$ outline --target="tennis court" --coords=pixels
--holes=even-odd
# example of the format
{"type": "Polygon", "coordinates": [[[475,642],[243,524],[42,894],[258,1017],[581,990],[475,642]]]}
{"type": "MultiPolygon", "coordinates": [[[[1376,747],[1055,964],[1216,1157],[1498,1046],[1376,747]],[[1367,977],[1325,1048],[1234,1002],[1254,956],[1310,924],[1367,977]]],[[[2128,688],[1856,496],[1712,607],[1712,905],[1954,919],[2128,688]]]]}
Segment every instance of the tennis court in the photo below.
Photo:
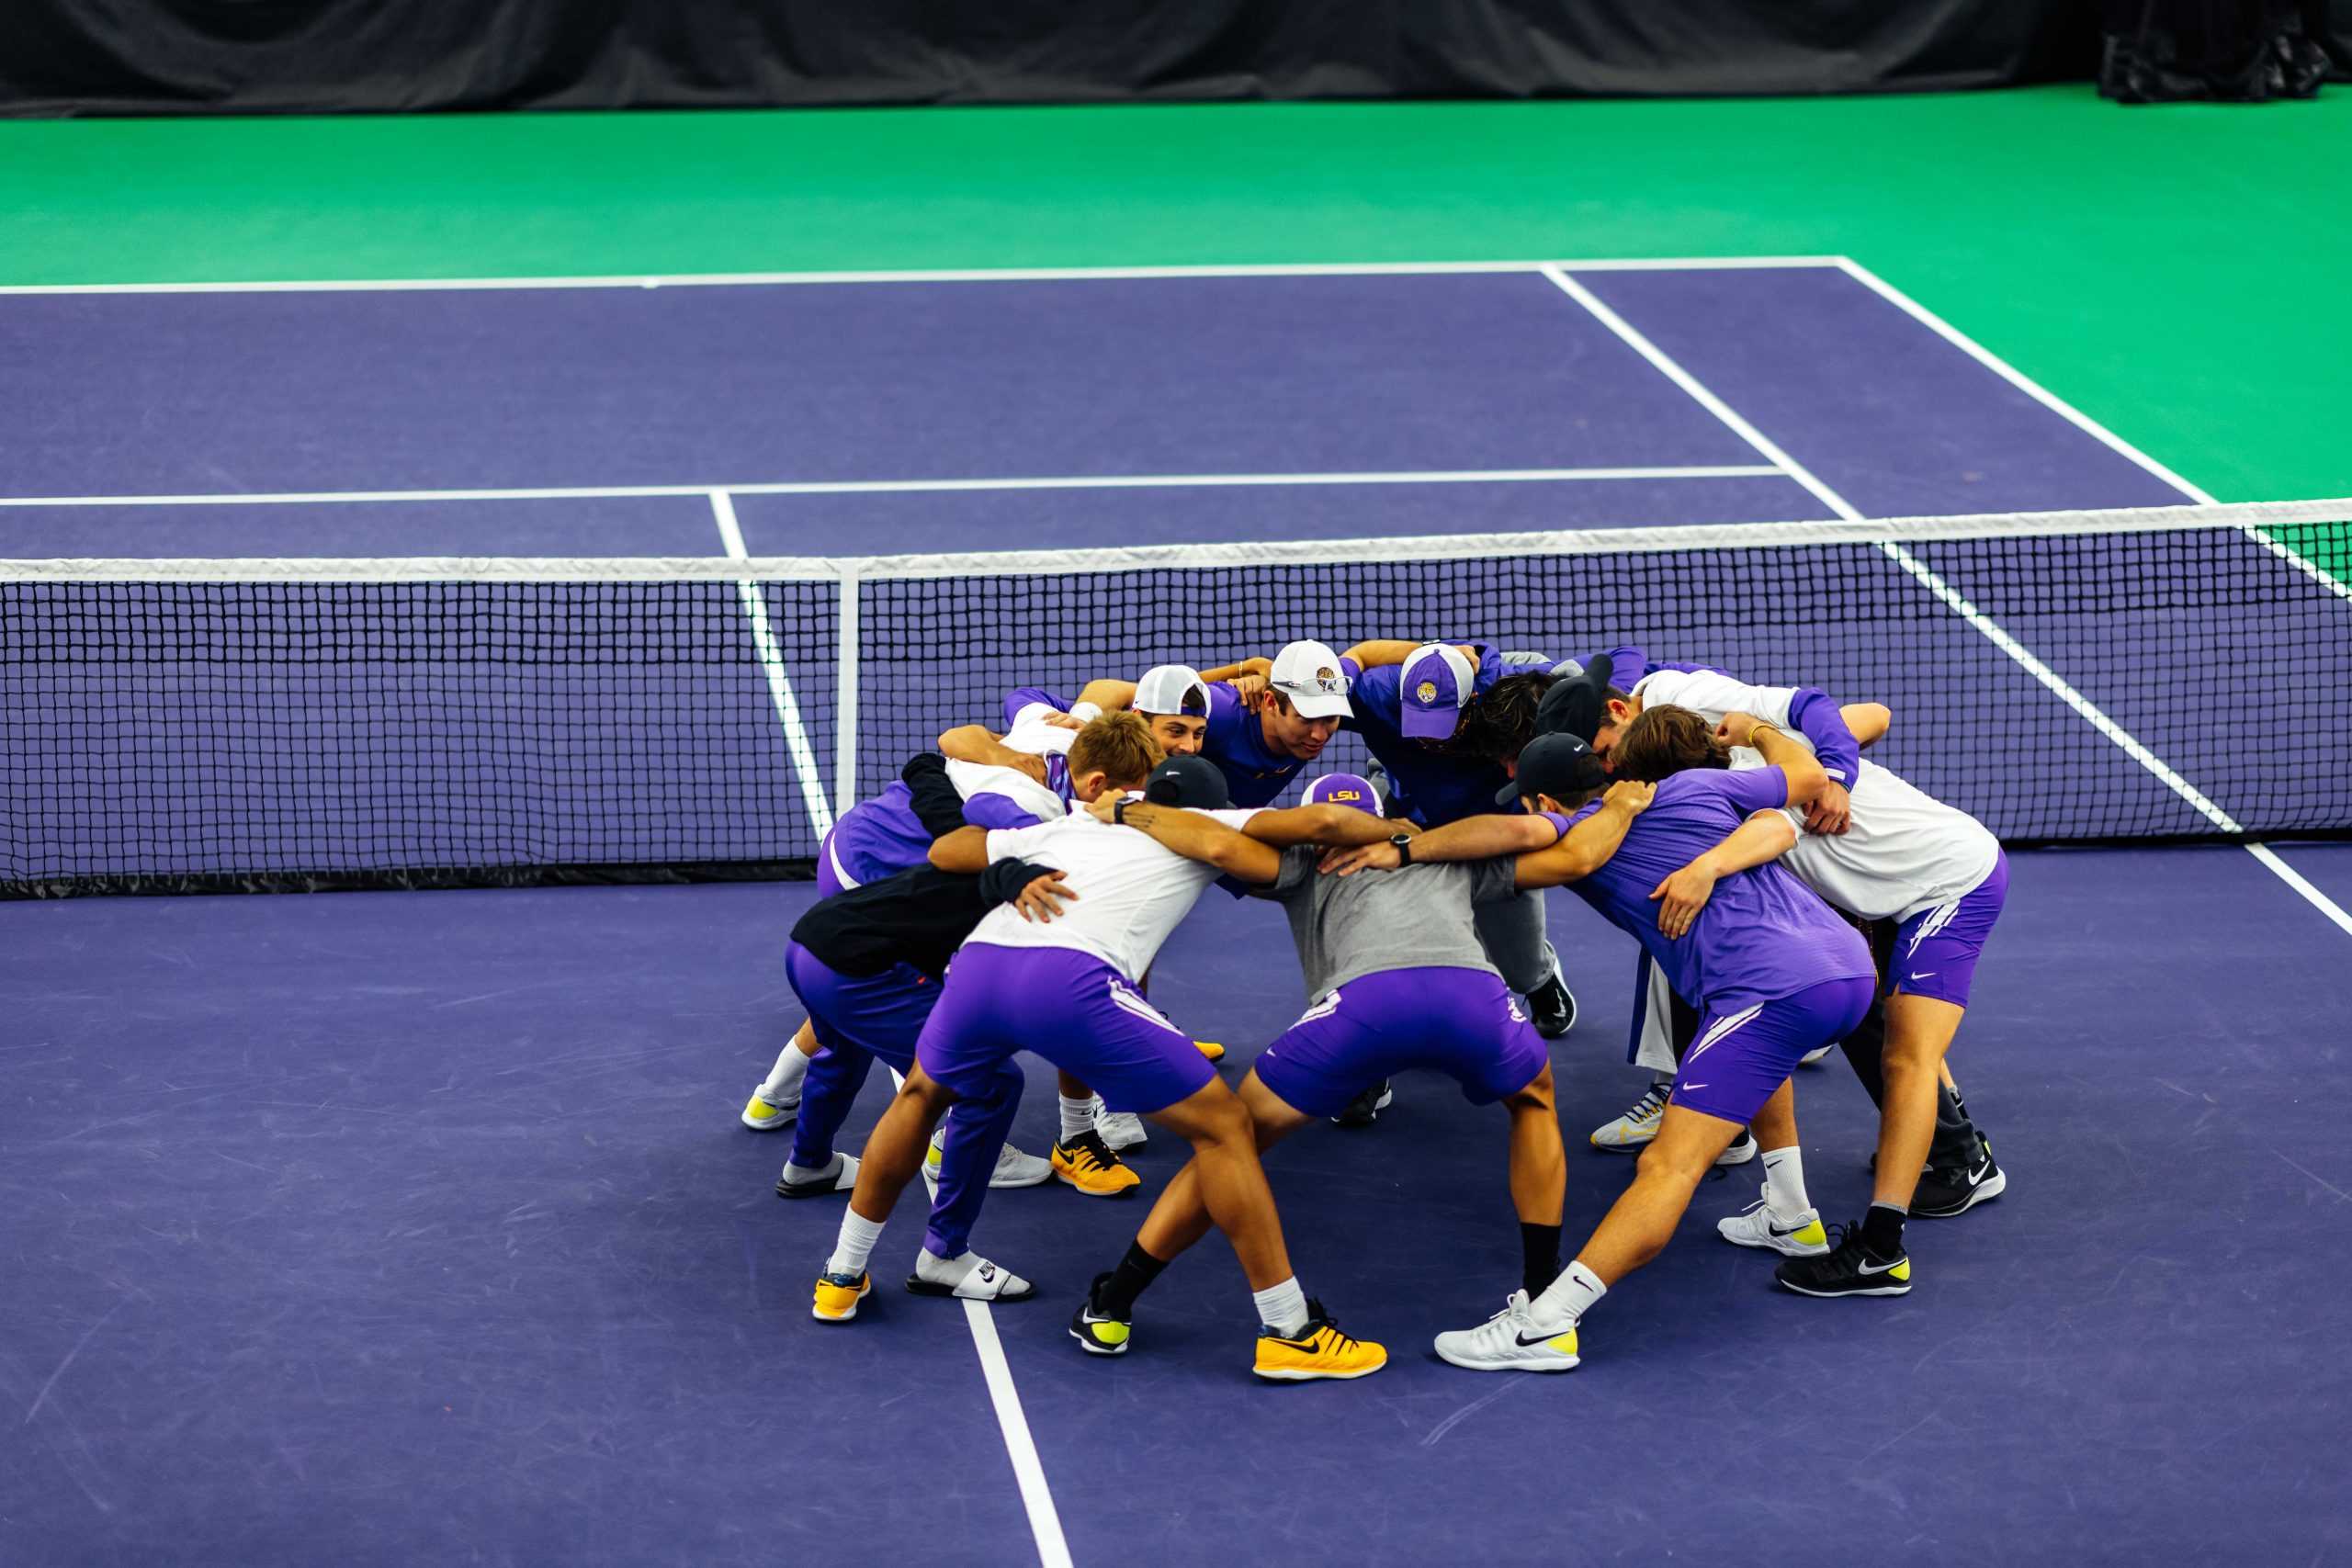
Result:
{"type": "MultiPolygon", "coordinates": [[[[1515,1266],[1496,1126],[1431,1079],[1368,1133],[1311,1132],[1268,1159],[1303,1280],[1395,1357],[1369,1383],[1262,1391],[1243,1364],[1231,1254],[1204,1247],[1148,1298],[1147,1352],[1102,1365],[1070,1349],[1066,1310],[1141,1215],[1049,1187],[991,1197],[981,1245],[1041,1283],[1038,1301],[995,1309],[879,1292],[853,1332],[811,1325],[803,1303],[839,1210],[768,1197],[780,1151],[731,1112],[799,1018],[778,954],[813,888],[796,883],[6,902],[1,1227],[20,1281],[0,1300],[0,1385],[24,1414],[0,1445],[0,1536],[31,1561],[232,1560],[746,1561],[808,1551],[945,1562],[1608,1561],[1763,1554],[1772,1529],[1818,1518],[1929,1559],[2015,1555],[2019,1521],[2052,1562],[2350,1552],[2339,1415],[2352,1384],[2329,1349],[2352,1321],[2323,1258],[2352,1247],[2352,1180],[2335,1159],[2352,844],[2030,849],[1955,1061],[2016,1184],[2004,1200],[1917,1238],[1927,1287],[1898,1303],[1802,1302],[1705,1232],[1751,1196],[1747,1172],[1706,1185],[1675,1247],[1623,1290],[1573,1378],[1475,1380],[1427,1354],[1430,1335],[1486,1312],[1515,1266]]],[[[156,627],[208,626],[220,656],[159,671],[134,662],[13,687],[12,880],[283,871],[253,848],[383,822],[385,854],[492,792],[560,799],[565,864],[638,821],[626,860],[792,862],[946,719],[984,718],[1003,689],[1317,637],[1489,636],[1576,655],[1704,602],[1666,657],[1761,657],[1742,628],[1777,611],[1815,627],[1806,680],[1896,709],[1884,760],[1988,815],[2016,795],[2019,840],[2339,832],[2344,786],[2312,778],[2351,715],[2352,591],[2323,564],[2343,513],[1854,543],[1878,519],[2183,507],[2214,501],[1875,276],[1865,255],[0,289],[0,406],[17,426],[0,502],[0,558],[366,559],[394,593],[350,638],[396,652],[478,624],[498,722],[435,730],[437,779],[174,772],[170,757],[281,723],[291,762],[398,707],[353,650],[291,652],[350,601],[288,567],[273,599],[193,578],[156,627]],[[504,589],[438,598],[456,558],[644,558],[687,563],[673,599],[614,581],[507,619],[504,589]],[[544,684],[516,673],[567,606],[628,618],[644,649],[694,639],[639,679],[544,684]],[[500,750],[536,727],[640,745],[527,777],[500,750]],[[1609,533],[1532,579],[1488,570],[1494,535],[1609,533]],[[143,736],[36,722],[72,703],[160,716],[143,736]],[[1722,586],[1757,551],[1810,599],[1722,586]],[[190,847],[188,815],[232,827],[190,847]]],[[[1597,1220],[1630,1172],[1579,1134],[1624,1105],[1634,943],[1559,894],[1548,912],[1584,1016],[1553,1055],[1571,1146],[1566,1232],[1597,1220]]],[[[1152,997],[1240,1070],[1302,1001],[1279,910],[1213,894],[1162,953],[1152,997]]],[[[1798,1082],[1824,1211],[1862,1204],[1876,1117],[1836,1062],[1798,1082]]],[[[116,590],[64,573],[17,616],[12,637],[63,637],[116,590]]],[[[1015,1142],[1051,1141],[1052,1077],[1035,1062],[1015,1142]]],[[[507,852],[495,825],[437,843],[439,866],[507,852]]],[[[1181,1160],[1164,1135],[1135,1158],[1153,1191],[1181,1160]]],[[[913,1231],[905,1204],[875,1264],[879,1283],[913,1231]]]]}

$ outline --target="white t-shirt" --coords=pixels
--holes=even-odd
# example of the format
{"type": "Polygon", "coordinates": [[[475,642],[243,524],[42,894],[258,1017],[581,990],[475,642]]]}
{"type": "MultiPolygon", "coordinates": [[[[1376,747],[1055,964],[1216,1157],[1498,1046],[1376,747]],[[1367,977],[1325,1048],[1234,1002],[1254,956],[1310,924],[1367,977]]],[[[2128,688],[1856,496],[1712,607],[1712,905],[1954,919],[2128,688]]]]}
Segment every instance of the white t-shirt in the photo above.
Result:
{"type": "Polygon", "coordinates": [[[1769,721],[1810,752],[1816,750],[1811,739],[1796,728],[1791,710],[1797,688],[1755,686],[1717,671],[1683,671],[1668,670],[1650,672],[1632,688],[1646,705],[1664,705],[1692,710],[1715,726],[1732,712],[1747,713],[1769,721]]]}
{"type": "MultiPolygon", "coordinates": [[[[1849,829],[1844,835],[1819,835],[1805,831],[1804,810],[1790,807],[1783,812],[1798,829],[1797,841],[1781,862],[1826,901],[1865,919],[1903,919],[1956,899],[1977,887],[1992,873],[1999,852],[1998,840],[1972,816],[1939,802],[1890,771],[1865,758],[1850,792],[1849,829]]],[[[1746,747],[1731,752],[1735,770],[1764,766],[1761,754],[1746,747]]]]}
{"type": "MultiPolygon", "coordinates": [[[[1001,795],[1015,802],[1020,808],[1042,821],[1051,821],[1068,808],[1067,797],[1017,769],[950,760],[945,767],[948,778],[967,801],[982,793],[1001,795]]],[[[1045,721],[1046,716],[1059,712],[1042,703],[1033,703],[1022,708],[1001,743],[1010,750],[1043,756],[1066,756],[1078,731],[1045,721]]]]}
{"type": "MultiPolygon", "coordinates": [[[[1012,905],[1000,906],[983,918],[967,941],[989,945],[1075,949],[1103,960],[1132,983],[1140,980],[1166,940],[1206,887],[1221,874],[1215,867],[1178,856],[1136,828],[1102,823],[1082,808],[1073,808],[1068,816],[1027,828],[990,830],[986,840],[989,863],[1016,857],[1063,871],[1077,897],[1049,924],[1023,919],[1012,905]]],[[[1254,809],[1233,809],[1202,813],[1238,830],[1258,813],[1254,809]]]]}

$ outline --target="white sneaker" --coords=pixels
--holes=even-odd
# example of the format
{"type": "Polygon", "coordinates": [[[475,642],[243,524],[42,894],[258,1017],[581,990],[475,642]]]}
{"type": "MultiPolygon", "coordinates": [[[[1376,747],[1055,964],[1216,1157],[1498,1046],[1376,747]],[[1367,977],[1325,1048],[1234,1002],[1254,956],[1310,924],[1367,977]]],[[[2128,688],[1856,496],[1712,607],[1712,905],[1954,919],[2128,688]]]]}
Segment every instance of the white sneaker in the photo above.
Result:
{"type": "Polygon", "coordinates": [[[1718,1234],[1725,1240],[1738,1246],[1772,1250],[1790,1257],[1821,1256],[1831,1250],[1816,1209],[1804,1209],[1792,1222],[1785,1224],[1772,1214],[1765,1199],[1761,1197],[1740,1214],[1718,1220],[1718,1234]]]}
{"type": "Polygon", "coordinates": [[[748,1099],[741,1116],[741,1123],[752,1130],[762,1132],[775,1131],[791,1125],[796,1122],[802,1097],[797,1092],[782,1101],[768,1101],[756,1091],[748,1099]]]}
{"type": "Polygon", "coordinates": [[[1801,1057],[1800,1066],[1810,1066],[1819,1062],[1837,1047],[1834,1043],[1816,1048],[1805,1054],[1801,1057]]]}
{"type": "Polygon", "coordinates": [[[1026,1188],[1043,1184],[1052,1179],[1052,1168],[1048,1159],[1025,1153],[1008,1142],[1001,1147],[998,1161],[989,1185],[992,1189],[1026,1188]]]}
{"type": "MultiPolygon", "coordinates": [[[[989,1183],[991,1189],[1034,1187],[1052,1179],[1052,1168],[1047,1160],[1023,1152],[1008,1142],[1001,1146],[998,1159],[989,1183]]],[[[944,1126],[933,1132],[921,1169],[929,1195],[936,1201],[946,1132],[944,1126]]]]}
{"type": "Polygon", "coordinates": [[[1758,1147],[1750,1130],[1742,1127],[1733,1140],[1713,1163],[1719,1168],[1748,1163],[1758,1156],[1758,1147]]]}
{"type": "Polygon", "coordinates": [[[1133,1113],[1113,1113],[1102,1105],[1098,1098],[1094,1124],[1095,1131],[1113,1152],[1117,1153],[1142,1145],[1147,1142],[1148,1134],[1139,1115],[1133,1113]]]}
{"type": "Polygon", "coordinates": [[[1433,1343],[1438,1356],[1453,1365],[1476,1371],[1565,1371],[1579,1365],[1576,1325],[1545,1328],[1533,1318],[1530,1297],[1523,1290],[1512,1292],[1503,1310],[1476,1329],[1440,1333],[1433,1343]]]}
{"type": "Polygon", "coordinates": [[[1589,1141],[1594,1147],[1618,1152],[1636,1152],[1655,1139],[1670,1090],[1671,1082],[1655,1082],[1626,1112],[1592,1132],[1589,1141]]]}

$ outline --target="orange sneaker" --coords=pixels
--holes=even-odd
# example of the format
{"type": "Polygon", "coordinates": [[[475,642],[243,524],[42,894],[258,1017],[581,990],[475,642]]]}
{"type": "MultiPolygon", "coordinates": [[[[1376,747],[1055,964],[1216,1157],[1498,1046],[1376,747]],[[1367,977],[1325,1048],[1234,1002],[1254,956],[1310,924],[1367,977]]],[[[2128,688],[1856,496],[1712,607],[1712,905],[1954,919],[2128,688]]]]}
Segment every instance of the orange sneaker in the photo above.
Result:
{"type": "Polygon", "coordinates": [[[856,1317],[860,1300],[872,1290],[870,1273],[862,1272],[856,1276],[829,1273],[820,1276],[816,1284],[812,1314],[817,1320],[828,1322],[848,1322],[856,1317]]]}
{"type": "Polygon", "coordinates": [[[1109,1148],[1098,1133],[1091,1131],[1054,1145],[1050,1158],[1055,1176],[1084,1195],[1109,1198],[1124,1197],[1141,1185],[1141,1178],[1109,1148]]]}
{"type": "Polygon", "coordinates": [[[1271,1328],[1261,1328],[1253,1371],[1258,1377],[1271,1381],[1351,1380],[1369,1375],[1385,1365],[1388,1356],[1383,1345],[1356,1339],[1338,1329],[1317,1301],[1308,1301],[1309,1321],[1295,1339],[1283,1336],[1271,1328]]]}

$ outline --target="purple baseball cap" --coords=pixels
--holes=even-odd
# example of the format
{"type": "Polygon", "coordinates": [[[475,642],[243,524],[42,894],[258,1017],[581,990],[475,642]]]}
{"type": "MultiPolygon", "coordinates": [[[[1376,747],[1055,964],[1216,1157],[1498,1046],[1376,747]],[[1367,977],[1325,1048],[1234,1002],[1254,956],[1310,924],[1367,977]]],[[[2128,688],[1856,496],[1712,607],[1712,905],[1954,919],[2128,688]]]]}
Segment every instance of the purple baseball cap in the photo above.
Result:
{"type": "Polygon", "coordinates": [[[1352,807],[1376,817],[1383,813],[1377,790],[1366,777],[1351,773],[1331,773],[1318,776],[1308,784],[1302,797],[1304,805],[1337,804],[1352,807]]]}
{"type": "Polygon", "coordinates": [[[1406,659],[1400,670],[1402,734],[1408,739],[1442,740],[1453,735],[1462,709],[1475,694],[1476,669],[1454,646],[1432,642],[1417,647],[1406,659]]]}

